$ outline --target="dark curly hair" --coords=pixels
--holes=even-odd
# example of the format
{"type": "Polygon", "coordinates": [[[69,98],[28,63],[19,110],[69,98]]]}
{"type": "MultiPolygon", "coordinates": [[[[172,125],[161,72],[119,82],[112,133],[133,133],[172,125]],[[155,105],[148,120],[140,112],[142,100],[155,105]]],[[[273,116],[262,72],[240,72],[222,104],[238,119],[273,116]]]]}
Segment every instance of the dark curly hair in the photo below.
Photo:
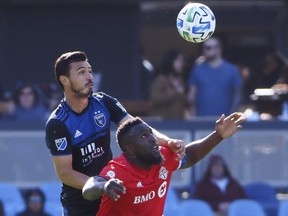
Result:
{"type": "Polygon", "coordinates": [[[135,118],[130,119],[125,122],[121,125],[119,127],[116,132],[116,136],[118,143],[120,147],[123,152],[125,151],[125,147],[127,144],[124,140],[127,133],[129,133],[131,129],[132,128],[137,125],[140,124],[145,123],[139,117],[135,117],[135,118]]]}

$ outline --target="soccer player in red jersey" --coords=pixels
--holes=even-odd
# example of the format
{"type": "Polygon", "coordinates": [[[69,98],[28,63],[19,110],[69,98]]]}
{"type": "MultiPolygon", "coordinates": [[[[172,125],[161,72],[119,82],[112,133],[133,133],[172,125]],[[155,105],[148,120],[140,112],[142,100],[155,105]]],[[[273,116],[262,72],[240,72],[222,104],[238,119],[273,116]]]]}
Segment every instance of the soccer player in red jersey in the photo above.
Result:
{"type": "Polygon", "coordinates": [[[241,114],[235,113],[225,118],[223,114],[220,119],[216,122],[216,130],[203,139],[189,143],[185,147],[186,156],[180,161],[176,161],[177,155],[166,147],[159,147],[156,139],[151,128],[139,118],[135,118],[128,121],[118,128],[117,133],[117,139],[120,147],[123,152],[120,157],[116,158],[108,163],[101,172],[99,176],[92,177],[87,181],[82,190],[84,199],[94,200],[102,196],[101,204],[97,216],[148,216],[146,215],[160,216],[163,214],[164,204],[172,173],[176,169],[189,167],[201,160],[211,150],[224,139],[232,135],[242,127],[241,124],[244,120],[241,114]]]}

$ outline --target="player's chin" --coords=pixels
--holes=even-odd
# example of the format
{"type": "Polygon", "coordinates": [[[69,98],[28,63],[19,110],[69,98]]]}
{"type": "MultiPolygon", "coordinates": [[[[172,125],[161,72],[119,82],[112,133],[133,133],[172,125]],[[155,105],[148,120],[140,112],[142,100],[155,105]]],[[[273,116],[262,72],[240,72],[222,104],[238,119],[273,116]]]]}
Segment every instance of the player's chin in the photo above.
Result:
{"type": "Polygon", "coordinates": [[[89,89],[85,91],[84,90],[82,94],[84,95],[82,96],[89,97],[93,94],[93,89],[89,89]]]}

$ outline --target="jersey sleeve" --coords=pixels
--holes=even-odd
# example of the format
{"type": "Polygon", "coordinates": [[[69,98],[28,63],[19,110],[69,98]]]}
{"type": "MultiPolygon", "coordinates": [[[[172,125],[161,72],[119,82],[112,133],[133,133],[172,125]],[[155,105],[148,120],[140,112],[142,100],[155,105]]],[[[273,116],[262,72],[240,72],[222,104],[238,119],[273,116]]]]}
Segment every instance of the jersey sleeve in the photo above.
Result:
{"type": "Polygon", "coordinates": [[[47,123],[46,128],[46,136],[45,138],[47,147],[48,147],[52,156],[70,155],[72,152],[70,137],[70,134],[65,124],[62,122],[56,119],[52,119],[47,123]]]}
{"type": "Polygon", "coordinates": [[[116,178],[117,179],[121,180],[122,181],[123,181],[125,177],[125,173],[124,175],[122,174],[126,172],[121,172],[120,167],[116,166],[111,162],[109,164],[104,167],[99,175],[100,176],[106,178],[107,180],[116,178]]]}
{"type": "Polygon", "coordinates": [[[103,94],[104,102],[105,105],[109,111],[111,116],[111,120],[116,124],[117,124],[128,115],[127,111],[126,110],[122,105],[117,99],[110,96],[104,93],[101,94],[103,94]]]}
{"type": "Polygon", "coordinates": [[[165,164],[166,164],[170,167],[172,171],[179,169],[181,166],[181,162],[177,160],[177,154],[171,151],[169,148],[163,147],[162,149],[161,147],[161,152],[165,159],[165,164]]]}

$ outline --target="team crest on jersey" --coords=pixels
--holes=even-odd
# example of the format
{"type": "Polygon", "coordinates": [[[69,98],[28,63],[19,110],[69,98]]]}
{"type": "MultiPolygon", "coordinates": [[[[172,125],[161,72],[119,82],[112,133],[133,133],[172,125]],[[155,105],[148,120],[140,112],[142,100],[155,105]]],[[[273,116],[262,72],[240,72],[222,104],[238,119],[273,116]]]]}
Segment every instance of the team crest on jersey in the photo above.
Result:
{"type": "Polygon", "coordinates": [[[160,169],[159,174],[159,178],[164,180],[167,179],[168,175],[168,172],[166,168],[162,166],[160,169]]]}
{"type": "Polygon", "coordinates": [[[106,118],[104,114],[102,113],[100,113],[96,115],[95,114],[94,119],[96,124],[100,127],[104,127],[106,123],[106,118]]]}
{"type": "Polygon", "coordinates": [[[67,142],[66,137],[58,139],[55,140],[55,144],[57,148],[57,151],[61,151],[65,150],[67,146],[67,142]]]}
{"type": "Polygon", "coordinates": [[[111,170],[109,170],[106,175],[110,177],[111,178],[115,178],[115,172],[111,170]]]}

